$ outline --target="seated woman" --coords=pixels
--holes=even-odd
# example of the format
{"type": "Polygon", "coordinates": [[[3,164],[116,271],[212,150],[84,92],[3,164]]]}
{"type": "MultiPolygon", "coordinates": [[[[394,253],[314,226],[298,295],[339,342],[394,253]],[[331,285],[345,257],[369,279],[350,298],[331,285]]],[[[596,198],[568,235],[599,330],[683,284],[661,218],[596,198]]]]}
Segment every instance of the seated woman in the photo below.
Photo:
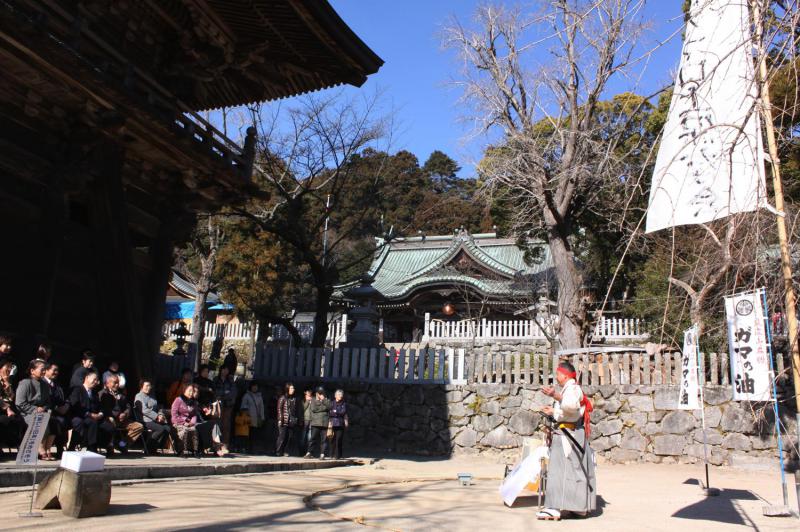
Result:
{"type": "Polygon", "coordinates": [[[184,388],[183,394],[174,399],[171,408],[171,421],[177,432],[178,437],[182,447],[181,452],[184,458],[188,457],[189,452],[193,453],[196,458],[201,456],[201,450],[197,427],[201,422],[201,416],[198,403],[195,398],[197,394],[197,385],[190,384],[184,388]]]}
{"type": "Polygon", "coordinates": [[[13,363],[9,358],[0,358],[0,447],[17,447],[23,438],[26,428],[24,420],[17,409],[15,402],[15,394],[14,389],[11,383],[11,370],[13,363]]]}
{"type": "MultiPolygon", "coordinates": [[[[45,362],[40,359],[35,359],[30,362],[28,372],[29,378],[21,380],[17,388],[15,401],[20,413],[24,416],[26,424],[30,425],[33,421],[34,415],[38,413],[49,411],[51,406],[50,397],[50,387],[43,379],[45,371],[45,362]]],[[[50,426],[56,423],[54,418],[45,431],[44,436],[40,444],[39,459],[46,461],[54,461],[51,450],[55,437],[54,431],[50,426]]]]}
{"type": "Polygon", "coordinates": [[[170,434],[176,439],[178,434],[174,433],[174,429],[168,422],[164,414],[160,412],[157,400],[151,395],[152,389],[152,382],[148,380],[143,380],[141,384],[139,393],[135,394],[134,407],[137,413],[136,418],[143,422],[150,434],[149,439],[158,448],[163,448],[170,434]]]}

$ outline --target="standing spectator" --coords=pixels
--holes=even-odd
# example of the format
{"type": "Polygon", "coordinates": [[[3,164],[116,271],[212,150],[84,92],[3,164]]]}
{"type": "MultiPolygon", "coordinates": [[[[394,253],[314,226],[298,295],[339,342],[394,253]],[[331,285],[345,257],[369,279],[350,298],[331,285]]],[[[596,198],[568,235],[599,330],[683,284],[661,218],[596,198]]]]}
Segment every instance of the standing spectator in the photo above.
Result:
{"type": "Polygon", "coordinates": [[[200,405],[208,408],[214,400],[213,382],[209,377],[209,371],[210,369],[208,364],[201,364],[199,367],[198,373],[194,381],[194,383],[198,385],[198,396],[197,400],[200,405]]]}
{"type": "Polygon", "coordinates": [[[277,405],[277,413],[278,435],[276,445],[276,456],[289,456],[286,452],[289,443],[296,444],[298,440],[296,436],[298,425],[298,417],[299,411],[297,399],[295,395],[295,386],[291,383],[286,383],[284,389],[284,393],[279,397],[277,405]]]}
{"type": "MultiPolygon", "coordinates": [[[[38,359],[33,359],[29,365],[29,378],[23,379],[18,385],[15,398],[17,407],[29,426],[32,422],[35,414],[50,411],[50,387],[43,380],[45,369],[45,361],[38,359]]],[[[51,448],[55,438],[49,422],[40,445],[39,458],[46,461],[54,461],[55,459],[51,454],[51,448]]]]}
{"type": "Polygon", "coordinates": [[[233,419],[233,413],[236,400],[236,389],[234,381],[230,374],[228,367],[223,365],[219,371],[219,375],[215,378],[213,382],[216,399],[220,402],[221,409],[220,413],[222,449],[226,452],[230,444],[231,434],[231,427],[233,419]]]}
{"type": "MultiPolygon", "coordinates": [[[[0,445],[12,447],[17,447],[21,441],[26,429],[24,421],[16,408],[14,387],[11,383],[11,373],[12,361],[7,358],[0,358],[0,445]]],[[[0,342],[7,341],[0,336],[0,342]]]]}
{"type": "Polygon", "coordinates": [[[231,375],[235,375],[238,367],[238,360],[236,356],[234,348],[229,348],[226,356],[223,362],[222,367],[227,367],[231,375]]]}
{"type": "Polygon", "coordinates": [[[13,341],[10,335],[1,334],[0,337],[0,357],[6,360],[10,360],[11,353],[13,349],[13,341]]]}
{"type": "Polygon", "coordinates": [[[98,386],[98,375],[93,372],[87,372],[81,385],[72,389],[69,400],[71,422],[73,433],[70,442],[70,448],[74,448],[78,442],[91,452],[97,452],[98,446],[106,446],[112,439],[114,427],[105,417],[101,410],[100,402],[97,394],[94,389],[98,386]]]}
{"type": "Polygon", "coordinates": [[[105,383],[108,381],[108,377],[113,375],[118,377],[119,381],[119,388],[125,391],[127,381],[124,373],[120,371],[118,362],[114,360],[109,365],[108,369],[103,373],[102,378],[102,382],[105,383]]]}
{"type": "Polygon", "coordinates": [[[134,399],[134,408],[141,414],[140,417],[148,431],[150,431],[149,440],[155,444],[156,448],[162,448],[165,446],[167,439],[174,429],[170,426],[164,414],[159,409],[158,401],[151,395],[152,389],[152,384],[150,380],[143,380],[140,387],[140,391],[136,395],[134,399]]]}
{"type": "Polygon", "coordinates": [[[70,421],[68,418],[69,406],[65,392],[58,384],[59,370],[59,366],[54,363],[48,363],[45,370],[44,381],[49,387],[51,418],[50,426],[53,430],[55,438],[54,442],[57,449],[57,456],[61,455],[67,443],[68,433],[70,429],[70,421]]]}
{"type": "Polygon", "coordinates": [[[316,397],[312,399],[310,407],[311,413],[311,419],[310,426],[311,428],[308,449],[305,458],[311,458],[318,441],[319,445],[320,459],[325,459],[325,443],[327,430],[329,426],[329,420],[330,402],[326,397],[324,388],[320,385],[316,390],[316,397]]]}
{"type": "Polygon", "coordinates": [[[235,418],[233,449],[234,452],[244,453],[249,446],[251,430],[251,417],[246,407],[241,407],[235,418]]]}
{"type": "Polygon", "coordinates": [[[36,351],[36,354],[34,358],[43,360],[47,363],[50,363],[52,355],[52,347],[49,343],[43,342],[39,344],[39,345],[36,351]]]}
{"type": "Polygon", "coordinates": [[[197,402],[195,398],[197,391],[197,387],[193,384],[189,384],[184,388],[183,393],[174,400],[171,406],[171,420],[177,432],[178,437],[181,443],[181,451],[184,458],[188,457],[188,453],[193,453],[195,457],[200,458],[202,449],[199,442],[199,437],[197,427],[201,419],[197,402]]]}
{"type": "Polygon", "coordinates": [[[70,381],[70,389],[82,386],[88,373],[96,373],[99,380],[99,373],[94,366],[94,356],[92,352],[87,350],[83,353],[80,365],[75,368],[70,381]]]}
{"type": "Polygon", "coordinates": [[[184,391],[192,382],[193,373],[191,369],[186,368],[182,371],[180,379],[172,383],[168,389],[167,394],[167,403],[172,404],[176,398],[182,396],[184,391]]]}
{"type": "Polygon", "coordinates": [[[349,428],[349,422],[346,404],[344,400],[344,391],[338,388],[335,393],[334,400],[331,404],[330,411],[330,427],[333,431],[333,436],[331,444],[331,454],[334,459],[342,458],[343,437],[345,429],[349,428]]]}
{"type": "Polygon", "coordinates": [[[303,410],[303,424],[302,433],[300,439],[300,450],[299,452],[301,456],[307,451],[310,438],[311,410],[312,392],[313,390],[307,389],[304,391],[303,410]]]}
{"type": "MultiPolygon", "coordinates": [[[[121,391],[118,377],[112,374],[107,379],[104,389],[100,392],[99,397],[101,408],[106,420],[113,424],[116,429],[121,430],[124,435],[116,441],[118,449],[123,453],[127,453],[129,445],[141,437],[144,431],[144,426],[134,420],[131,406],[125,394],[121,391]]],[[[107,449],[109,455],[113,453],[113,445],[107,449]]]]}
{"type": "Polygon", "coordinates": [[[249,450],[252,454],[255,450],[254,442],[257,436],[260,432],[265,422],[265,407],[262,395],[259,390],[257,382],[252,381],[247,392],[243,396],[240,409],[248,411],[250,420],[249,443],[249,450]]]}

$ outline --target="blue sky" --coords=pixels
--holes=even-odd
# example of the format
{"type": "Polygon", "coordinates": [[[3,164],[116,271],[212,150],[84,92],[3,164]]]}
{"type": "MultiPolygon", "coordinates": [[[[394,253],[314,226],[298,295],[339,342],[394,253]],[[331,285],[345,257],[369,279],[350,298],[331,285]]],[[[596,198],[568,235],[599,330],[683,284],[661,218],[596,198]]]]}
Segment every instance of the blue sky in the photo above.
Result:
{"type": "MultiPolygon", "coordinates": [[[[458,75],[458,65],[452,52],[443,50],[440,44],[441,29],[453,16],[468,25],[479,1],[470,0],[329,0],[343,20],[386,62],[378,73],[370,77],[360,90],[381,91],[387,105],[396,109],[397,131],[392,143],[392,150],[406,149],[417,155],[421,165],[433,150],[440,149],[461,163],[463,178],[473,174],[473,164],[479,157],[487,138],[468,139],[472,126],[462,120],[466,113],[458,105],[459,92],[448,82],[458,75]]],[[[614,93],[632,89],[641,94],[649,94],[669,83],[679,60],[680,40],[679,34],[653,54],[640,79],[618,79],[611,88],[614,93]]],[[[642,48],[649,48],[666,39],[682,25],[681,0],[651,0],[645,7],[644,16],[653,26],[641,44],[642,48]]]]}

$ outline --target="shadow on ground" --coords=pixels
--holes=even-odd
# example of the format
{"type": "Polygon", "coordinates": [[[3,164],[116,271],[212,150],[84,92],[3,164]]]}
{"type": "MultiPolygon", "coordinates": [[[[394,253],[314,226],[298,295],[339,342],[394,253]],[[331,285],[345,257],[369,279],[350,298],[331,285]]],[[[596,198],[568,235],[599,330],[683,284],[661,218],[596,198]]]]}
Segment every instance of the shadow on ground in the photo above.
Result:
{"type": "MultiPolygon", "coordinates": [[[[700,492],[702,499],[675,512],[672,517],[695,520],[711,521],[735,525],[753,526],[752,520],[737,502],[744,500],[750,501],[763,499],[751,491],[742,489],[721,489],[718,496],[705,496],[700,492]]],[[[701,485],[696,479],[689,479],[683,484],[701,485]]]]}

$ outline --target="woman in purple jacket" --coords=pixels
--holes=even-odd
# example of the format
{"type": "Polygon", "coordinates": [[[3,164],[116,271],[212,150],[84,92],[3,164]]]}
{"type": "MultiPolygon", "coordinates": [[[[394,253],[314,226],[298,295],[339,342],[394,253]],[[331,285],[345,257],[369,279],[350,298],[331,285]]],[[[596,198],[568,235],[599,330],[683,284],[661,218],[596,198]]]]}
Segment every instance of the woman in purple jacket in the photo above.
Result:
{"type": "Polygon", "coordinates": [[[198,458],[201,452],[199,445],[199,439],[197,429],[200,419],[199,405],[196,400],[196,396],[198,392],[198,388],[196,384],[189,384],[184,390],[182,395],[178,396],[171,405],[171,422],[177,431],[178,437],[182,444],[182,454],[184,458],[188,457],[190,451],[198,458]]]}
{"type": "Polygon", "coordinates": [[[329,428],[333,430],[333,435],[330,447],[333,459],[338,459],[342,458],[342,450],[344,430],[349,427],[349,422],[346,404],[344,400],[344,391],[341,389],[337,389],[329,411],[329,428]]]}

